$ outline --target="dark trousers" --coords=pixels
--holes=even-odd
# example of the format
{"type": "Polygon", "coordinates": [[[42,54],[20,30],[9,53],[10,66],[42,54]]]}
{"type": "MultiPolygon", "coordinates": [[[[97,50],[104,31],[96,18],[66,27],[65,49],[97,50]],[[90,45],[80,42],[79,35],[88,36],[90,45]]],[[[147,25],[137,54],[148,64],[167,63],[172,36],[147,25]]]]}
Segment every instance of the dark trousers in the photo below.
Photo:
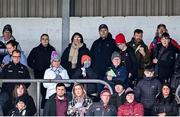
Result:
{"type": "MultiPolygon", "coordinates": [[[[46,90],[48,89],[44,88],[43,83],[41,83],[40,88],[40,92],[42,97],[41,106],[42,110],[43,109],[46,101],[45,97],[46,95],[46,90]]],[[[34,75],[35,79],[44,79],[44,72],[46,71],[34,71],[34,75]]]]}

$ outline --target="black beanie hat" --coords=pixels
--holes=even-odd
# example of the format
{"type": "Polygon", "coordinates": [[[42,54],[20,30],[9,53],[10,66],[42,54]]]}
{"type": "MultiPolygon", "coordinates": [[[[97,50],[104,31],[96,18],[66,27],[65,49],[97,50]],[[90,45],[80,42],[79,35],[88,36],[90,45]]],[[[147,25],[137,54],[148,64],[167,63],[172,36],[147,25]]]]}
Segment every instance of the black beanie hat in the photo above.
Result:
{"type": "Polygon", "coordinates": [[[27,101],[25,96],[21,96],[17,98],[15,102],[16,106],[17,104],[17,103],[21,101],[24,102],[25,105],[27,105],[27,101]]]}
{"type": "Polygon", "coordinates": [[[108,31],[108,26],[105,24],[101,24],[99,27],[99,31],[103,28],[107,29],[108,31]]]}
{"type": "Polygon", "coordinates": [[[9,31],[12,35],[12,29],[10,24],[6,24],[3,29],[3,34],[5,31],[9,31]]]}
{"type": "Polygon", "coordinates": [[[122,81],[118,81],[114,84],[116,85],[114,86],[119,85],[123,86],[124,89],[125,87],[122,81]]]}

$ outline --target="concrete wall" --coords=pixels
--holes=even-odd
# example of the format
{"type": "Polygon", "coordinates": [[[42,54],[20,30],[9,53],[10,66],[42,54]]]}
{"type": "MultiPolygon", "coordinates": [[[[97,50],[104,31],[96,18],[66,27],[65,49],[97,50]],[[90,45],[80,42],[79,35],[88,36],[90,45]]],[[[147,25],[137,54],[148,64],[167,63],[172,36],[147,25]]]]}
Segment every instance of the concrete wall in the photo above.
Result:
{"type": "Polygon", "coordinates": [[[49,35],[50,39],[50,44],[53,45],[60,53],[61,47],[62,33],[62,19],[60,18],[1,18],[0,21],[0,31],[1,33],[5,24],[11,24],[13,31],[13,35],[20,44],[20,45],[22,49],[25,53],[25,55],[28,55],[33,47],[38,46],[40,42],[40,38],[41,34],[46,33],[49,35]]]}
{"type": "Polygon", "coordinates": [[[157,16],[159,17],[154,16],[144,17],[146,16],[132,17],[134,16],[130,17],[85,17],[81,17],[83,18],[77,17],[71,17],[70,22],[70,35],[77,31],[78,32],[82,33],[83,36],[86,43],[87,43],[88,47],[91,47],[92,44],[94,40],[95,40],[99,37],[98,30],[99,25],[103,23],[107,24],[109,28],[109,30],[112,34],[114,38],[120,32],[124,34],[126,38],[126,41],[130,41],[130,40],[133,35],[133,31],[137,28],[139,28],[143,30],[144,32],[144,40],[148,47],[153,38],[155,34],[156,30],[158,24],[162,23],[166,24],[171,37],[174,38],[180,43],[180,37],[179,33],[180,29],[180,23],[179,25],[180,17],[178,16],[174,16],[170,17],[164,16],[157,16]]]}
{"type": "MultiPolygon", "coordinates": [[[[159,23],[163,23],[167,25],[168,30],[172,38],[175,38],[180,44],[180,34],[179,36],[180,28],[180,16],[176,16],[168,17],[164,16],[154,17],[147,17],[141,16],[139,17],[104,17],[106,18],[100,17],[71,17],[70,20],[70,39],[74,32],[79,32],[83,35],[85,43],[86,43],[89,48],[90,48],[94,40],[95,40],[99,37],[98,30],[99,25],[103,23],[107,24],[109,26],[109,30],[112,34],[114,38],[119,32],[124,33],[125,37],[126,35],[126,39],[128,42],[131,38],[133,34],[134,29],[138,28],[143,29],[144,33],[144,40],[147,45],[149,45],[153,38],[155,34],[156,28],[159,23]]],[[[26,55],[28,55],[31,49],[39,44],[41,33],[45,33],[49,34],[50,38],[50,42],[61,54],[62,36],[62,19],[60,18],[0,18],[0,32],[2,32],[3,26],[6,24],[11,24],[13,29],[13,34],[16,39],[20,44],[22,48],[26,55]]]]}

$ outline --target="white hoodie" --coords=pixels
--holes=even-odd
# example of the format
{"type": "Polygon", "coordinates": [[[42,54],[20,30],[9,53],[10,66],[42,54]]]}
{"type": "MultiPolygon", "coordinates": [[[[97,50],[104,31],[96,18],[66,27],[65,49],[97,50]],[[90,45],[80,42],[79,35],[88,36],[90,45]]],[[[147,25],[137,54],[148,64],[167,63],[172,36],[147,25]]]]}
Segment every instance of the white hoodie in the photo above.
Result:
{"type": "MultiPolygon", "coordinates": [[[[44,79],[54,79],[60,79],[60,78],[61,77],[63,79],[69,79],[69,77],[67,73],[66,69],[65,69],[61,66],[57,67],[59,68],[53,68],[51,67],[46,70],[44,75],[44,79]],[[57,77],[58,74],[60,76],[59,78],[58,78],[57,77]]],[[[47,87],[46,95],[46,99],[49,99],[50,96],[56,92],[56,87],[57,83],[43,83],[43,85],[46,89],[47,87]]],[[[68,87],[71,85],[69,84],[65,84],[66,87],[68,87]]]]}

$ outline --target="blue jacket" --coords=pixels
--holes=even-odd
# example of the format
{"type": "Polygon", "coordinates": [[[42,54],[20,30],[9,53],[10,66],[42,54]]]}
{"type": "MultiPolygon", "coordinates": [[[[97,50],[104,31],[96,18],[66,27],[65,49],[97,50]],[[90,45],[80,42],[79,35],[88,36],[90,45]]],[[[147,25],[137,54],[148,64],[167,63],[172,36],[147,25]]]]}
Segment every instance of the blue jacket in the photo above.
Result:
{"type": "Polygon", "coordinates": [[[125,66],[121,66],[121,65],[115,68],[112,64],[111,68],[110,66],[107,71],[111,70],[112,69],[116,75],[116,77],[113,77],[111,81],[108,81],[107,78],[107,73],[105,79],[106,81],[107,79],[107,81],[112,87],[114,89],[115,84],[117,81],[121,81],[127,89],[128,85],[128,72],[126,67],[125,66]]]}

